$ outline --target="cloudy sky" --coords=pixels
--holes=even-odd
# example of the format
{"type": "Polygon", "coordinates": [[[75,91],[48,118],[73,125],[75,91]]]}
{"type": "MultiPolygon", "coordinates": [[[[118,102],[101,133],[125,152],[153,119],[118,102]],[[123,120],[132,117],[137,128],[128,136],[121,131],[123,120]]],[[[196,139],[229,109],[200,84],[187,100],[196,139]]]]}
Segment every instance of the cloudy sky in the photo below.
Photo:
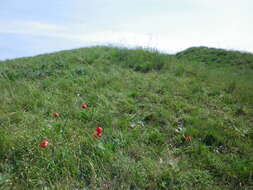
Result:
{"type": "Polygon", "coordinates": [[[253,0],[144,0],[54,0],[0,0],[0,60],[10,58],[29,56],[66,49],[70,49],[98,44],[123,44],[131,47],[135,46],[154,47],[162,51],[173,53],[177,52],[189,47],[203,45],[205,46],[239,50],[253,52],[253,0]]]}

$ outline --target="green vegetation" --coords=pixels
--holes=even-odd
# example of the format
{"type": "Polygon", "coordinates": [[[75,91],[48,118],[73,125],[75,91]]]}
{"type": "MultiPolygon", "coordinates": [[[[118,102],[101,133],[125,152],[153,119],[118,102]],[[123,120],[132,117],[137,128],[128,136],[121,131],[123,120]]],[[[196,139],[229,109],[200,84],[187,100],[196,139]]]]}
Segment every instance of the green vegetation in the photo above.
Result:
{"type": "Polygon", "coordinates": [[[184,58],[188,61],[192,61],[201,62],[209,64],[213,64],[216,66],[220,65],[219,66],[223,67],[225,65],[235,65],[239,67],[240,68],[251,67],[249,68],[253,69],[253,55],[249,53],[244,53],[237,51],[228,51],[221,49],[202,47],[194,47],[186,50],[182,52],[177,53],[176,56],[179,58],[184,58]]]}
{"type": "Polygon", "coordinates": [[[35,189],[82,190],[86,189],[111,190],[145,189],[150,190],[165,190],[169,189],[184,190],[253,189],[253,54],[205,48],[191,48],[175,55],[161,54],[155,51],[139,49],[133,50],[109,47],[93,47],[36,56],[0,62],[0,189],[35,189]],[[103,136],[99,138],[91,138],[97,126],[103,126],[103,136]],[[46,138],[50,143],[46,148],[40,148],[39,143],[46,138]],[[54,112],[60,113],[60,118],[51,117],[54,112]],[[89,104],[88,109],[82,109],[81,104],[89,104]]]}

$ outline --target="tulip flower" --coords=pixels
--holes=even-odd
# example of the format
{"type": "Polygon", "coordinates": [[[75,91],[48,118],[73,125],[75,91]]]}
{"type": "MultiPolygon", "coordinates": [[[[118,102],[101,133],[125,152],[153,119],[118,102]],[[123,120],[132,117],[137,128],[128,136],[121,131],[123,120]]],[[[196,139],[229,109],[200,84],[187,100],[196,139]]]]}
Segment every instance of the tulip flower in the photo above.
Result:
{"type": "Polygon", "coordinates": [[[93,138],[102,137],[102,129],[103,131],[102,127],[97,126],[96,129],[96,133],[93,134],[93,138]]]}
{"type": "Polygon", "coordinates": [[[102,129],[103,131],[102,127],[98,126],[96,128],[97,133],[102,133],[102,129]]]}
{"type": "Polygon", "coordinates": [[[59,117],[60,115],[60,114],[56,112],[57,113],[53,113],[52,116],[55,117],[59,117]]]}
{"type": "Polygon", "coordinates": [[[40,147],[45,148],[47,147],[49,143],[48,140],[44,140],[40,143],[40,147]]]}
{"type": "Polygon", "coordinates": [[[192,137],[190,136],[188,136],[184,138],[186,141],[191,141],[192,139],[192,137]]]}
{"type": "Polygon", "coordinates": [[[103,136],[102,135],[102,133],[97,133],[96,135],[99,137],[103,136]]]}
{"type": "Polygon", "coordinates": [[[82,107],[84,109],[88,108],[89,106],[86,104],[82,104],[81,108],[82,107]]]}

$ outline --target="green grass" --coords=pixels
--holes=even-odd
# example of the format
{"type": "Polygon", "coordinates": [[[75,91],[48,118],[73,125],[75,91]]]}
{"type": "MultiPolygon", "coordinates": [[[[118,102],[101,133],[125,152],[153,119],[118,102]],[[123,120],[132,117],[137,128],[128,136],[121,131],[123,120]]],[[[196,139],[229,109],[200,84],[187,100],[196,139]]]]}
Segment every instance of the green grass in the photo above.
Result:
{"type": "Polygon", "coordinates": [[[76,189],[121,190],[133,189],[162,190],[173,189],[180,190],[253,189],[253,55],[237,52],[204,48],[193,48],[175,55],[161,54],[157,52],[140,49],[131,50],[122,48],[104,47],[92,47],[43,55],[0,62],[0,189],[47,189],[72,190],[76,189]],[[103,126],[103,136],[99,138],[92,138],[97,125],[103,126]],[[38,146],[43,139],[48,139],[50,145],[44,149],[38,146]],[[53,112],[58,112],[62,115],[58,118],[52,117],[53,112]],[[80,108],[83,103],[90,105],[88,109],[80,108]],[[183,139],[188,136],[192,136],[191,142],[183,139]],[[223,52],[222,56],[215,51],[223,52]]]}

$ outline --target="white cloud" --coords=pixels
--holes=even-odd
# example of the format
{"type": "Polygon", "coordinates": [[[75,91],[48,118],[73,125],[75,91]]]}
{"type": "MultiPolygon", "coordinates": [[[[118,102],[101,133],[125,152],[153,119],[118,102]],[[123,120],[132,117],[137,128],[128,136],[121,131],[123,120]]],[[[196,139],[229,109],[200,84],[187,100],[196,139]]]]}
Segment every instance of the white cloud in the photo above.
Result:
{"type": "Polygon", "coordinates": [[[150,36],[145,34],[140,34],[129,32],[115,32],[110,30],[106,31],[90,33],[80,33],[77,31],[71,31],[71,29],[77,27],[81,28],[83,26],[77,26],[67,25],[65,26],[45,23],[32,21],[17,21],[13,22],[5,23],[0,23],[0,25],[4,25],[5,27],[0,28],[0,33],[21,34],[29,35],[34,36],[39,36],[54,37],[77,41],[81,42],[104,43],[119,43],[127,45],[136,46],[143,46],[147,45],[150,41],[150,36]]]}
{"type": "Polygon", "coordinates": [[[60,31],[62,31],[66,28],[63,26],[46,23],[35,21],[22,21],[18,20],[16,21],[10,21],[6,22],[4,21],[0,21],[0,26],[5,26],[0,28],[0,33],[7,33],[22,34],[35,35],[50,36],[55,34],[60,31]]]}
{"type": "MultiPolygon", "coordinates": [[[[253,19],[253,15],[248,12],[248,6],[251,2],[247,0],[242,0],[241,2],[230,0],[232,1],[225,0],[221,1],[215,0],[211,1],[205,0],[191,0],[194,8],[188,12],[184,13],[174,11],[170,13],[163,12],[155,14],[141,16],[142,24],[136,21],[130,20],[113,25],[108,24],[108,28],[102,28],[90,29],[92,25],[88,23],[66,23],[65,25],[53,24],[45,22],[21,20],[7,21],[0,21],[0,33],[22,34],[27,35],[41,37],[62,38],[62,40],[77,42],[78,45],[88,43],[118,43],[133,46],[149,46],[165,51],[172,52],[176,52],[192,46],[197,46],[202,45],[221,48],[245,50],[253,52],[253,41],[251,35],[253,32],[253,26],[249,23],[253,19]]],[[[99,26],[99,21],[97,25],[99,26]]]]}

